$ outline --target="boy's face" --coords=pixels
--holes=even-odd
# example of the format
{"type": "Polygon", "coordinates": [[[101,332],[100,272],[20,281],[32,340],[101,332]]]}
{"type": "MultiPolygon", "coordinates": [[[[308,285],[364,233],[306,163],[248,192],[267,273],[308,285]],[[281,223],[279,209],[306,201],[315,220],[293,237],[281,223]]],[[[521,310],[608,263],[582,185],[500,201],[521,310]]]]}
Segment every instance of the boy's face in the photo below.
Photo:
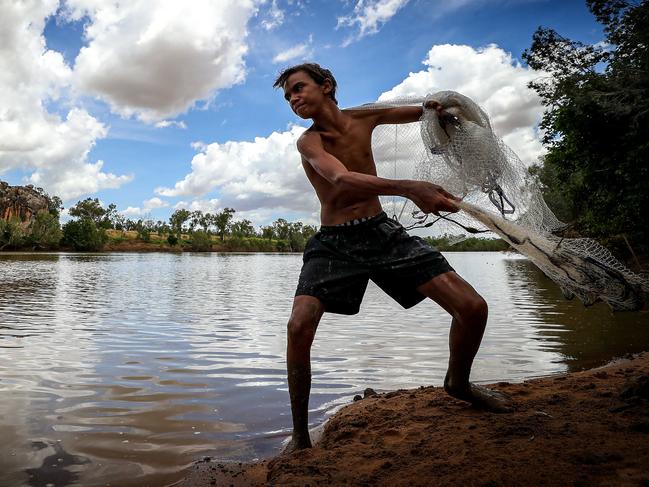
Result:
{"type": "Polygon", "coordinates": [[[301,118],[306,119],[312,118],[313,114],[317,111],[317,107],[321,104],[327,93],[330,89],[330,84],[327,79],[323,85],[317,84],[310,75],[303,71],[299,71],[289,76],[284,85],[284,98],[288,101],[293,112],[301,118]]]}

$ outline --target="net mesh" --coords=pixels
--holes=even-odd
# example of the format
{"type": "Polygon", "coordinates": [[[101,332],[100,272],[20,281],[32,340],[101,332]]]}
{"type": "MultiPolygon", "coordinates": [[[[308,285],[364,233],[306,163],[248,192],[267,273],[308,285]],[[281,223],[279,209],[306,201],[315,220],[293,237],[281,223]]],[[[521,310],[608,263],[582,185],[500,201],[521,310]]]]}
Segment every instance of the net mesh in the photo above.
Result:
{"type": "MultiPolygon", "coordinates": [[[[460,212],[447,219],[423,213],[408,199],[390,196],[381,198],[385,210],[409,229],[433,226],[439,233],[454,234],[460,226],[471,233],[493,232],[531,260],[551,279],[558,284],[566,298],[578,297],[587,306],[599,300],[605,301],[613,310],[639,310],[649,295],[649,281],[629,270],[606,249],[594,240],[586,238],[562,238],[554,234],[566,226],[547,207],[538,184],[529,176],[528,166],[494,133],[488,115],[468,97],[452,91],[442,91],[423,98],[412,97],[380,101],[360,106],[354,109],[381,109],[398,106],[419,105],[431,99],[439,102],[444,109],[441,118],[436,110],[425,109],[421,120],[415,123],[378,126],[373,133],[372,146],[379,176],[395,179],[416,179],[432,182],[461,197],[460,212]]],[[[456,240],[464,238],[461,234],[456,240]]]]}

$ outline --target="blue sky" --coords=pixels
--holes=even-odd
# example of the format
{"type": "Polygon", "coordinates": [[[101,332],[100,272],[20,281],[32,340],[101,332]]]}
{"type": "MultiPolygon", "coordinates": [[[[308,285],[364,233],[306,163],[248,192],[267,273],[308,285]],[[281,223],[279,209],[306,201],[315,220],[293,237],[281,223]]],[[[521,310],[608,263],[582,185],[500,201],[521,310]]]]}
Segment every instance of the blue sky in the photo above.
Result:
{"type": "Polygon", "coordinates": [[[205,0],[182,2],[156,0],[120,2],[44,0],[40,2],[3,2],[0,8],[0,27],[7,39],[0,53],[0,85],[0,179],[13,184],[33,183],[63,197],[66,208],[84,197],[97,197],[106,204],[113,203],[130,218],[166,219],[178,207],[216,211],[228,205],[259,226],[280,217],[316,223],[317,205],[299,165],[293,142],[306,125],[292,114],[279,92],[271,88],[279,69],[309,59],[330,68],[339,82],[338,100],[342,107],[373,101],[384,93],[422,95],[446,88],[464,92],[488,110],[499,133],[524,161],[533,162],[542,152],[536,127],[543,108],[525,84],[539,75],[521,64],[521,55],[538,25],[554,28],[564,36],[592,44],[604,39],[601,29],[581,0],[417,0],[315,1],[297,0],[216,2],[205,0]]]}

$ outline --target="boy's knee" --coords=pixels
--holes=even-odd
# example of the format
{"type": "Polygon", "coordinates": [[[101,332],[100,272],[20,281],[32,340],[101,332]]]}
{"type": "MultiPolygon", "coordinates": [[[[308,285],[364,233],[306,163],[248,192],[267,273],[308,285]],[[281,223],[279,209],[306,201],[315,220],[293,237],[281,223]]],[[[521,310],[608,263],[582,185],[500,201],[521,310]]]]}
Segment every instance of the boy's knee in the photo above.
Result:
{"type": "Polygon", "coordinates": [[[460,311],[460,316],[463,320],[480,321],[486,321],[488,316],[488,306],[485,300],[481,296],[476,294],[465,302],[464,305],[460,311]]]}
{"type": "Polygon", "coordinates": [[[301,313],[293,311],[287,326],[287,331],[289,343],[300,345],[310,345],[314,338],[317,325],[317,321],[314,320],[311,313],[301,313]]]}

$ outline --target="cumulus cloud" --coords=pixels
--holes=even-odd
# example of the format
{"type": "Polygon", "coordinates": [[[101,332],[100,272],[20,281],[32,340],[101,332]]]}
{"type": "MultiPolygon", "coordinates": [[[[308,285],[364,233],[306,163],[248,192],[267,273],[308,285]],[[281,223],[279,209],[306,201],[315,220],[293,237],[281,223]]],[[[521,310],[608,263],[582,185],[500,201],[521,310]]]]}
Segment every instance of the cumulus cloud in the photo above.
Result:
{"type": "Polygon", "coordinates": [[[304,128],[296,125],[284,132],[274,132],[267,137],[258,137],[251,141],[229,141],[222,144],[214,143],[202,147],[199,153],[194,156],[191,162],[191,172],[171,188],[161,187],[154,190],[158,195],[170,197],[188,196],[196,199],[216,189],[219,195],[218,207],[232,207],[239,211],[248,211],[263,208],[285,208],[297,212],[313,211],[317,206],[314,194],[302,170],[300,157],[295,145],[304,128]]]}
{"type": "Polygon", "coordinates": [[[88,19],[85,29],[87,45],[81,49],[74,66],[74,73],[80,89],[84,92],[100,97],[108,103],[114,112],[126,117],[135,116],[146,122],[155,122],[181,114],[200,100],[211,100],[217,91],[243,81],[245,77],[244,55],[247,51],[246,39],[248,21],[257,11],[256,0],[193,0],[189,2],[179,2],[172,0],[131,0],[127,1],[67,0],[65,4],[65,15],[72,20],[88,19]]]}
{"type": "Polygon", "coordinates": [[[174,205],[174,209],[186,209],[192,211],[201,211],[204,213],[215,213],[219,212],[222,208],[219,199],[215,198],[214,199],[204,200],[198,199],[191,201],[180,201],[174,205]]]}
{"type": "Polygon", "coordinates": [[[273,63],[280,63],[299,58],[304,59],[309,57],[313,54],[312,43],[313,38],[310,35],[307,43],[298,44],[279,53],[273,58],[273,63]]]}
{"type": "Polygon", "coordinates": [[[120,213],[127,217],[130,216],[140,216],[144,214],[144,210],[142,209],[143,208],[130,206],[125,209],[120,211],[120,213]]]}
{"type": "Polygon", "coordinates": [[[97,140],[106,136],[107,128],[82,108],[72,107],[63,118],[58,113],[47,110],[48,105],[59,100],[60,106],[65,106],[73,75],[60,53],[47,49],[43,33],[46,19],[55,13],[58,7],[58,1],[51,0],[40,2],[11,2],[3,3],[0,19],[0,173],[13,169],[33,171],[25,181],[42,187],[66,200],[107,188],[115,188],[131,180],[131,176],[102,172],[103,161],[92,163],[88,161],[89,152],[97,140]]]}
{"type": "Polygon", "coordinates": [[[144,201],[144,208],[148,210],[159,208],[168,207],[169,203],[157,197],[152,198],[144,201]]]}
{"type": "Polygon", "coordinates": [[[536,127],[544,110],[536,93],[527,87],[528,83],[544,74],[523,66],[502,49],[493,44],[485,47],[476,49],[470,46],[445,44],[432,47],[423,63],[427,69],[409,74],[407,78],[396,86],[379,97],[381,101],[404,96],[422,96],[442,90],[454,90],[468,96],[485,109],[491,118],[495,132],[518,154],[523,162],[534,163],[544,152],[536,127]]]}
{"type": "Polygon", "coordinates": [[[159,208],[170,207],[169,203],[157,197],[152,198],[144,201],[143,203],[143,207],[137,207],[130,206],[125,209],[120,212],[126,216],[140,216],[148,214],[151,210],[159,208]]]}
{"type": "Polygon", "coordinates": [[[382,25],[389,21],[396,13],[408,3],[408,0],[358,0],[351,15],[338,17],[337,29],[344,26],[353,27],[358,26],[359,30],[357,34],[346,39],[343,45],[346,45],[367,35],[374,34],[378,32],[382,25]]]}

